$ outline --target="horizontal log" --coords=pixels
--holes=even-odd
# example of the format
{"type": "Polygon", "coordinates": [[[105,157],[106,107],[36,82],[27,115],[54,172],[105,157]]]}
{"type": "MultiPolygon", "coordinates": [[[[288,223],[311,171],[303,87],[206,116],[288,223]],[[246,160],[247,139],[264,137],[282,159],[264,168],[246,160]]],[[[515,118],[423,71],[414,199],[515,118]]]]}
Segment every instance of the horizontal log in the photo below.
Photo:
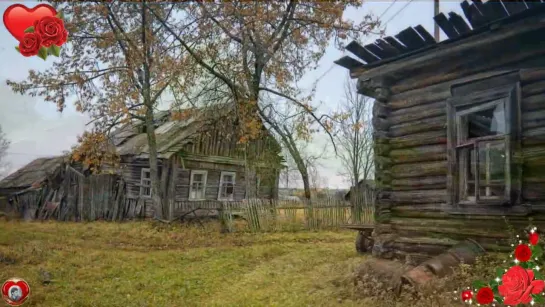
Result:
{"type": "Polygon", "coordinates": [[[428,190],[406,191],[395,191],[389,192],[390,196],[390,200],[393,202],[406,203],[422,203],[443,202],[447,202],[447,193],[446,189],[441,189],[437,190],[428,190]]]}
{"type": "Polygon", "coordinates": [[[391,137],[398,137],[420,132],[431,131],[446,129],[446,115],[442,115],[437,117],[427,118],[391,126],[387,134],[391,137]]]}
{"type": "Polygon", "coordinates": [[[538,127],[540,128],[525,129],[522,133],[522,144],[524,147],[529,146],[545,144],[545,127],[538,127]]]}
{"type": "Polygon", "coordinates": [[[543,165],[545,162],[545,145],[541,146],[523,147],[522,152],[524,159],[524,163],[526,164],[537,165],[543,165]]]}
{"type": "MultiPolygon", "coordinates": [[[[545,110],[535,110],[531,112],[524,112],[522,115],[522,125],[523,131],[527,129],[536,128],[545,126],[545,110]]],[[[545,108],[545,105],[542,106],[545,108]]]]}
{"type": "MultiPolygon", "coordinates": [[[[410,237],[414,236],[421,237],[425,236],[432,237],[444,237],[459,240],[471,237],[478,237],[492,239],[511,239],[510,235],[505,231],[501,231],[502,228],[493,229],[480,227],[468,227],[467,225],[464,227],[430,227],[425,225],[423,226],[412,226],[401,224],[393,224],[395,233],[401,236],[405,236],[410,237]]],[[[506,225],[502,225],[504,230],[505,226],[506,225]]]]}
{"type": "Polygon", "coordinates": [[[389,244],[389,247],[393,249],[397,252],[401,251],[407,253],[423,253],[431,255],[438,255],[442,253],[449,248],[452,244],[444,245],[446,244],[429,244],[418,242],[398,242],[398,240],[393,241],[395,242],[389,244]]]}
{"type": "Polygon", "coordinates": [[[447,151],[446,144],[440,144],[436,145],[429,145],[409,148],[401,149],[395,149],[390,151],[389,155],[391,158],[393,163],[407,163],[414,162],[431,161],[446,160],[446,153],[447,151]]]}
{"type": "Polygon", "coordinates": [[[543,93],[545,92],[545,80],[541,81],[538,81],[533,83],[525,84],[522,88],[522,97],[526,97],[538,94],[543,93]]]}
{"type": "Polygon", "coordinates": [[[446,135],[446,130],[442,130],[438,131],[432,131],[414,134],[406,136],[391,138],[390,143],[391,149],[398,149],[411,147],[415,147],[425,145],[429,145],[446,144],[447,140],[446,135]]]}
{"type": "Polygon", "coordinates": [[[523,200],[532,201],[541,201],[545,200],[545,183],[535,183],[523,182],[522,189],[522,196],[523,200]]]}
{"type": "Polygon", "coordinates": [[[526,97],[522,99],[521,108],[523,112],[529,112],[534,110],[541,109],[544,107],[545,103],[545,94],[536,94],[538,95],[533,95],[526,97]]]}
{"type": "Polygon", "coordinates": [[[535,81],[544,80],[545,78],[545,69],[541,69],[538,68],[534,69],[521,69],[520,72],[520,77],[522,82],[525,83],[530,83],[535,81]]]}
{"type": "Polygon", "coordinates": [[[506,73],[503,71],[493,71],[491,72],[487,72],[475,74],[470,76],[428,86],[428,87],[411,90],[401,93],[392,96],[388,104],[392,110],[395,110],[420,105],[445,100],[451,97],[451,93],[450,90],[452,85],[456,83],[462,83],[474,81],[506,73]]]}
{"type": "MultiPolygon", "coordinates": [[[[429,229],[449,228],[468,229],[478,229],[489,230],[494,232],[502,230],[505,232],[506,223],[501,216],[476,216],[469,219],[465,218],[459,218],[456,216],[451,216],[448,218],[422,218],[404,217],[392,216],[390,222],[393,230],[401,226],[407,226],[411,227],[416,226],[425,227],[429,229]],[[498,223],[499,219],[502,221],[498,223]]],[[[516,228],[522,228],[528,226],[528,219],[523,217],[510,217],[508,222],[516,228]]],[[[541,224],[545,223],[542,217],[537,221],[541,224]]],[[[397,207],[391,209],[393,213],[397,213],[397,207]]],[[[414,210],[418,209],[419,206],[415,205],[414,210]]]]}
{"type": "Polygon", "coordinates": [[[435,189],[433,188],[425,188],[431,186],[438,186],[437,190],[438,189],[446,189],[446,176],[427,176],[424,177],[393,179],[391,183],[391,187],[405,187],[415,189],[415,188],[430,189],[435,189]]]}
{"type": "Polygon", "coordinates": [[[373,117],[372,120],[372,125],[374,130],[381,131],[386,131],[389,129],[390,125],[390,124],[389,120],[378,117],[373,117]]]}
{"type": "Polygon", "coordinates": [[[396,125],[416,121],[422,119],[434,117],[446,114],[446,102],[443,100],[433,103],[422,105],[392,111],[388,119],[392,125],[396,125]]]}
{"type": "Polygon", "coordinates": [[[390,112],[390,110],[387,104],[377,100],[373,103],[372,116],[375,117],[385,117],[389,116],[390,112]]]}
{"type": "Polygon", "coordinates": [[[392,175],[392,179],[411,178],[415,177],[432,176],[446,176],[447,172],[447,161],[438,161],[434,162],[427,162],[413,163],[401,164],[393,165],[391,169],[392,175]]]}

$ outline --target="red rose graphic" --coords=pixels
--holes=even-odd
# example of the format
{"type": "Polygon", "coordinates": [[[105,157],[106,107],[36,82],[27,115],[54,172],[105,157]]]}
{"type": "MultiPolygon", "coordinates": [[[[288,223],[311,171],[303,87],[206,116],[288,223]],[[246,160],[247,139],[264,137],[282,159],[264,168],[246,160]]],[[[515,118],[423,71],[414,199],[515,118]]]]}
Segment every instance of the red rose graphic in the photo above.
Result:
{"type": "Polygon", "coordinates": [[[532,270],[526,270],[519,266],[513,266],[502,276],[502,283],[498,288],[499,293],[504,297],[504,304],[506,305],[529,304],[532,300],[531,294],[539,294],[545,289],[545,282],[542,280],[534,280],[534,274],[532,270]]]}
{"type": "Polygon", "coordinates": [[[25,33],[20,43],[19,44],[19,50],[22,55],[26,57],[37,55],[41,47],[41,45],[42,39],[40,35],[36,33],[25,33]]]}
{"type": "Polygon", "coordinates": [[[530,244],[534,245],[538,245],[537,244],[539,240],[539,236],[537,232],[533,232],[529,234],[529,240],[530,244]]]}
{"type": "Polygon", "coordinates": [[[60,46],[65,43],[67,39],[68,33],[65,29],[63,20],[57,17],[51,16],[45,16],[39,20],[34,22],[34,31],[42,36],[42,45],[45,47],[49,47],[54,44],[55,45],[60,46]]]}
{"type": "Polygon", "coordinates": [[[524,244],[521,244],[517,246],[515,250],[515,258],[520,261],[523,262],[530,260],[532,253],[528,245],[524,244]]]}
{"type": "Polygon", "coordinates": [[[492,303],[494,299],[494,295],[493,290],[489,287],[484,287],[480,289],[479,290],[476,295],[476,300],[479,304],[484,305],[486,305],[492,303]]]}

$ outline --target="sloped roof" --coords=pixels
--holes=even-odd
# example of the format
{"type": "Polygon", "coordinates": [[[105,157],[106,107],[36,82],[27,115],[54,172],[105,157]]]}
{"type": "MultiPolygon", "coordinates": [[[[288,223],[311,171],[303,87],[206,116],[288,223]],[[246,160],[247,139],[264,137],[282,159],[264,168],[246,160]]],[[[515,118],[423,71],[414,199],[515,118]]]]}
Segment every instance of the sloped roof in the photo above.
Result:
{"type": "Polygon", "coordinates": [[[491,0],[484,2],[480,0],[472,0],[471,5],[468,0],[464,0],[460,4],[466,19],[453,12],[448,13],[448,16],[442,13],[434,17],[434,20],[449,38],[441,42],[437,42],[434,37],[421,26],[409,27],[395,35],[379,39],[373,43],[363,46],[353,40],[345,49],[357,57],[345,56],[334,63],[351,70],[358,69],[369,69],[406,58],[459,41],[483,32],[492,31],[500,25],[512,23],[525,18],[540,14],[545,13],[545,3],[538,0],[525,0],[521,1],[503,0],[491,0]]]}
{"type": "MultiPolygon", "coordinates": [[[[183,120],[171,120],[169,111],[161,111],[155,114],[155,129],[157,148],[159,158],[168,158],[173,154],[181,150],[183,146],[192,141],[192,136],[196,135],[207,123],[213,122],[228,114],[230,108],[211,107],[208,109],[196,109],[189,113],[188,117],[183,120]]],[[[143,122],[137,121],[126,125],[113,132],[110,137],[111,141],[116,148],[117,153],[121,156],[133,156],[137,158],[149,158],[149,149],[147,135],[142,129],[143,122]]]]}
{"type": "Polygon", "coordinates": [[[34,160],[18,170],[4,178],[4,179],[0,181],[0,188],[27,188],[31,186],[42,182],[61,168],[65,160],[65,156],[58,156],[54,157],[40,158],[34,160]]]}

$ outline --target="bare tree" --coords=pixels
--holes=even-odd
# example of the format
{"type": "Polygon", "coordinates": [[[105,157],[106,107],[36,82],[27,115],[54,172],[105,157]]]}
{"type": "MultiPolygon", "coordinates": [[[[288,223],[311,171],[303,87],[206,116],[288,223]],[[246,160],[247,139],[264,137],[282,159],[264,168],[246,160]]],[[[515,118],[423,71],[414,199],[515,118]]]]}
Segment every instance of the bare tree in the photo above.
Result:
{"type": "Polygon", "coordinates": [[[358,183],[362,180],[367,180],[372,178],[374,169],[372,127],[371,123],[372,103],[373,102],[370,98],[358,94],[354,83],[348,77],[345,83],[345,89],[344,98],[340,105],[340,109],[335,116],[338,121],[336,125],[335,138],[338,148],[338,154],[343,166],[343,175],[350,180],[351,184],[357,191],[358,183]]]}
{"type": "Polygon", "coordinates": [[[9,149],[10,142],[6,137],[5,132],[4,134],[1,125],[0,127],[0,179],[7,175],[7,169],[9,168],[9,164],[6,160],[5,162],[5,156],[6,158],[8,147],[9,149]]]}

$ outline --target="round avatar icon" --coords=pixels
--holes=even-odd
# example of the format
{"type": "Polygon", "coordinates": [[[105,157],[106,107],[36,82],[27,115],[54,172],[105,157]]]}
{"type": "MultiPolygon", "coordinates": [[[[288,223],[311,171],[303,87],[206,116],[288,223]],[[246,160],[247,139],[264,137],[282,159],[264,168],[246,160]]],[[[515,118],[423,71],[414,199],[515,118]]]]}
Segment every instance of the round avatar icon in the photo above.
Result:
{"type": "Polygon", "coordinates": [[[13,306],[19,306],[23,304],[29,296],[30,292],[30,288],[27,282],[19,278],[12,278],[6,281],[5,281],[2,287],[2,297],[7,304],[13,306]]]}

